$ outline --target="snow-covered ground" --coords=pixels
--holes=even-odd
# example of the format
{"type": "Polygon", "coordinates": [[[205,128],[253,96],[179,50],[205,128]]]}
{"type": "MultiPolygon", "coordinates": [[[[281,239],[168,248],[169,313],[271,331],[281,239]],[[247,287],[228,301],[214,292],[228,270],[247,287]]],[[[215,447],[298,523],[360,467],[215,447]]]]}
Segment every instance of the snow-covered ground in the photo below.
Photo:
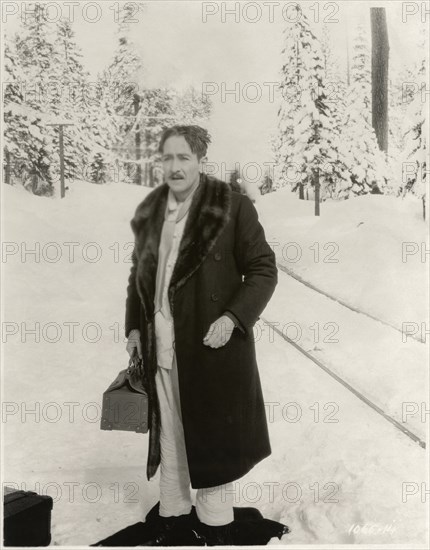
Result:
{"type": "Polygon", "coordinates": [[[314,201],[301,201],[287,187],[278,191],[259,198],[257,203],[266,229],[266,236],[277,255],[279,262],[308,282],[358,308],[410,333],[420,326],[415,336],[421,336],[421,323],[427,319],[428,290],[427,286],[429,258],[428,223],[423,222],[421,201],[415,197],[408,196],[402,200],[394,196],[366,195],[339,202],[326,202],[321,204],[321,213],[319,217],[314,216],[314,201]],[[403,323],[415,323],[406,327],[403,323]]]}
{"type": "Polygon", "coordinates": [[[425,440],[426,426],[422,420],[422,403],[427,401],[428,392],[425,384],[428,359],[428,346],[411,338],[402,342],[402,335],[395,330],[350,310],[307,287],[280,271],[278,276],[279,284],[272,301],[268,305],[255,332],[258,338],[275,339],[283,340],[281,336],[270,330],[269,323],[273,324],[282,333],[330,368],[334,372],[387,414],[409,429],[422,440],[425,440]]]}
{"type": "MultiPolygon", "coordinates": [[[[64,200],[37,198],[20,189],[4,186],[3,309],[4,368],[3,373],[4,482],[51,494],[55,499],[52,520],[53,545],[88,545],[142,519],[158,498],[158,479],[146,481],[147,436],[132,433],[100,431],[99,426],[101,394],[127,362],[123,332],[125,295],[132,241],[129,219],[148,190],[130,185],[97,185],[75,182],[64,200]]],[[[411,548],[426,547],[426,519],[428,511],[426,451],[275,334],[272,339],[265,321],[275,322],[300,344],[392,417],[402,422],[402,403],[416,404],[418,411],[407,417],[406,427],[425,440],[426,425],[420,415],[425,404],[427,346],[410,338],[404,343],[399,332],[345,308],[279,272],[279,284],[255,331],[257,356],[264,390],[273,454],[235,484],[237,505],[258,507],[265,516],[288,524],[293,532],[275,544],[401,544],[411,548]]],[[[312,204],[296,200],[284,190],[260,198],[256,203],[269,241],[278,243],[278,260],[315,285],[401,328],[402,321],[424,322],[426,318],[426,265],[415,253],[402,262],[401,242],[426,242],[418,204],[376,195],[338,203],[323,203],[321,219],[312,217],[312,204]],[[282,258],[282,245],[295,242],[301,247],[301,261],[289,262],[295,249],[290,245],[282,258]],[[332,251],[338,264],[322,261],[332,251]],[[333,241],[339,248],[322,248],[333,241]]]]}

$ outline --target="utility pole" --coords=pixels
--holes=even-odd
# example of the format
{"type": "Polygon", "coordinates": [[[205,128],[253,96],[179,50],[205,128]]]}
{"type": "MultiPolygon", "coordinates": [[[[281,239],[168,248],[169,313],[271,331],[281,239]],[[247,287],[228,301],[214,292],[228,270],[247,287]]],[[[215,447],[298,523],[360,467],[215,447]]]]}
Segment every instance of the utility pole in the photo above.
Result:
{"type": "Polygon", "coordinates": [[[385,8],[370,8],[371,20],[372,50],[372,71],[371,75],[372,89],[372,123],[380,150],[387,153],[388,149],[388,82],[389,60],[389,43],[385,8]]]}
{"type": "Polygon", "coordinates": [[[46,125],[49,126],[58,127],[59,131],[59,145],[60,167],[60,176],[61,194],[61,198],[65,198],[65,193],[64,170],[64,153],[63,126],[70,126],[74,123],[70,123],[60,122],[62,123],[50,123],[46,125]]]}

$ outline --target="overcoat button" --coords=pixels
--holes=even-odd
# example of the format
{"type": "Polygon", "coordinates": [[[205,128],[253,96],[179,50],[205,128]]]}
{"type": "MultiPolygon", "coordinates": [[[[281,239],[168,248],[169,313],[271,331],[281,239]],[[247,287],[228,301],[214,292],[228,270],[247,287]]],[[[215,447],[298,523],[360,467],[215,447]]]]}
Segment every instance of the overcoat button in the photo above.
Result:
{"type": "Polygon", "coordinates": [[[222,254],[221,256],[221,252],[217,251],[214,255],[214,259],[217,261],[221,260],[222,254]]]}
{"type": "Polygon", "coordinates": [[[211,300],[213,301],[217,301],[219,298],[217,294],[216,293],[212,293],[211,296],[211,300]]]}

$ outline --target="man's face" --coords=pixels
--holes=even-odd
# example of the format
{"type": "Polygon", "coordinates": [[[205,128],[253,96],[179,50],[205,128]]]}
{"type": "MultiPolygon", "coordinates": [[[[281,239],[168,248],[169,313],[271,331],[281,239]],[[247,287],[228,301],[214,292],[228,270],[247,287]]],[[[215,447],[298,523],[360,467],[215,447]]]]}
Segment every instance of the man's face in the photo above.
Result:
{"type": "Polygon", "coordinates": [[[196,154],[192,152],[187,142],[183,136],[171,136],[164,143],[162,155],[162,162],[165,180],[173,192],[180,194],[185,192],[192,187],[199,177],[200,162],[196,154]]]}

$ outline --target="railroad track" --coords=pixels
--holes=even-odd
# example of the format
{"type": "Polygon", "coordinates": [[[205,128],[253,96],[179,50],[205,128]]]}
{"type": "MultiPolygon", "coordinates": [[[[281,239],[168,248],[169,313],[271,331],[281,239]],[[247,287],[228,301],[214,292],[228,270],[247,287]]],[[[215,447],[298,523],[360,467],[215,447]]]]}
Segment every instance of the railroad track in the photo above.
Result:
{"type": "MultiPolygon", "coordinates": [[[[290,338],[273,323],[260,315],[261,320],[272,328],[285,341],[310,360],[327,374],[343,386],[357,398],[363,402],[405,435],[418,444],[421,448],[426,449],[426,442],[424,441],[400,422],[388,414],[380,407],[355,388],[348,382],[332,370],[332,368],[306,350],[295,341],[290,338]]],[[[325,292],[293,273],[287,268],[277,262],[278,268],[285,273],[304,285],[332,300],[346,308],[400,332],[403,332],[393,325],[365,312],[361,311],[347,303],[325,292]]],[[[421,339],[415,338],[415,340],[425,343],[421,339]]]]}
{"type": "MultiPolygon", "coordinates": [[[[323,290],[320,289],[304,279],[282,264],[277,261],[277,267],[282,271],[302,284],[324,296],[356,313],[363,315],[373,320],[391,328],[402,334],[404,332],[396,326],[373,315],[367,312],[363,311],[323,290]]],[[[425,337],[408,334],[408,336],[421,343],[426,343],[425,337]]]]}
{"type": "Polygon", "coordinates": [[[377,405],[370,400],[362,393],[355,388],[340,376],[335,373],[332,369],[287,336],[277,326],[261,316],[261,320],[266,324],[271,326],[274,331],[279,335],[288,343],[309,359],[321,369],[343,386],[354,395],[362,401],[394,426],[400,431],[417,443],[424,449],[426,448],[426,443],[422,439],[407,428],[401,423],[386,413],[377,405]]]}

